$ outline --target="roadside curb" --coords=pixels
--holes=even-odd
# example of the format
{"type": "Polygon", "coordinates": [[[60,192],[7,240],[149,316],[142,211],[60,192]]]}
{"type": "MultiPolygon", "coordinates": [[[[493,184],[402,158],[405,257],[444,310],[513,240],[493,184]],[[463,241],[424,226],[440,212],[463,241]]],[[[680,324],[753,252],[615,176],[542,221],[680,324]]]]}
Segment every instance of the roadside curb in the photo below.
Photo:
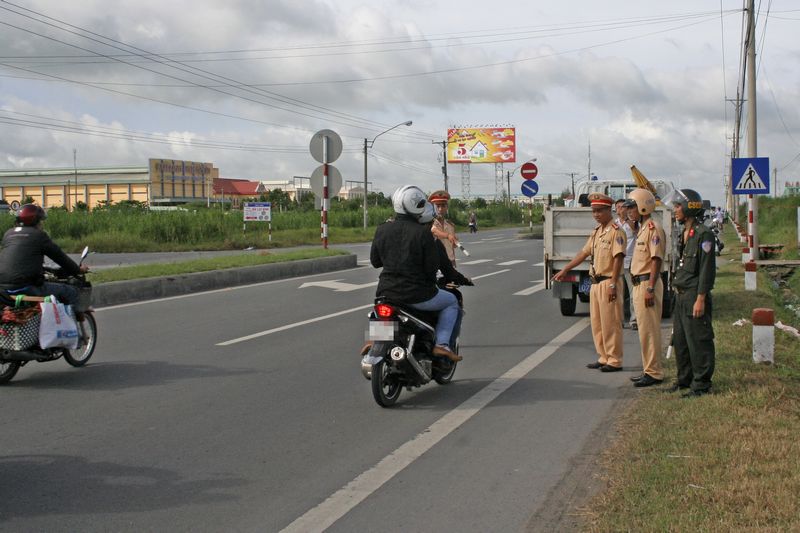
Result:
{"type": "Polygon", "coordinates": [[[96,308],[187,294],[236,286],[355,268],[357,264],[357,256],[353,254],[322,258],[290,261],[255,266],[143,279],[111,282],[93,285],[92,304],[96,308]]]}

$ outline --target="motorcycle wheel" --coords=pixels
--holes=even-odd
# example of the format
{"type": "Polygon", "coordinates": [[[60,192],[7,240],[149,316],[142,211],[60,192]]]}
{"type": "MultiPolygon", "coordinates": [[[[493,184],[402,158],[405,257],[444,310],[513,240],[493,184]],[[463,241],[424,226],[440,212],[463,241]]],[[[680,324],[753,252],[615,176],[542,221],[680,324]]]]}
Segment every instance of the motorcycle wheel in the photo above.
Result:
{"type": "Polygon", "coordinates": [[[395,404],[400,395],[402,388],[400,384],[396,378],[390,376],[388,371],[389,369],[385,361],[382,360],[372,366],[371,381],[373,396],[376,402],[382,407],[389,407],[395,404]]]}
{"type": "MultiPolygon", "coordinates": [[[[445,385],[451,382],[453,378],[457,366],[457,362],[446,360],[441,363],[445,369],[443,372],[439,371],[434,371],[433,378],[437,384],[441,385],[445,385]]],[[[459,352],[458,342],[456,341],[455,353],[458,354],[459,352]]]]}
{"type": "Polygon", "coordinates": [[[11,362],[0,363],[0,384],[4,384],[8,382],[15,376],[17,372],[20,367],[20,362],[16,361],[9,361],[11,362]]]}
{"type": "Polygon", "coordinates": [[[87,363],[93,354],[96,346],[97,336],[97,325],[92,313],[86,313],[84,322],[79,322],[79,326],[83,330],[85,343],[82,347],[72,350],[65,349],[63,353],[64,357],[68,364],[74,367],[82,367],[87,363]]]}

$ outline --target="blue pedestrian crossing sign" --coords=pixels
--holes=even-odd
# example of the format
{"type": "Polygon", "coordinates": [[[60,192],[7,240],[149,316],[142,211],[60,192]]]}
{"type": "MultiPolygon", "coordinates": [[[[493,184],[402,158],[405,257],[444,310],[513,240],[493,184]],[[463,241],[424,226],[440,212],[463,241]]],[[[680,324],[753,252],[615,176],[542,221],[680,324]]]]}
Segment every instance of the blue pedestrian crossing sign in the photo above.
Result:
{"type": "Polygon", "coordinates": [[[763,157],[757,158],[736,158],[732,159],[732,182],[733,194],[769,194],[769,158],[763,157]]]}
{"type": "Polygon", "coordinates": [[[539,187],[537,183],[533,180],[524,180],[521,186],[521,190],[522,194],[528,197],[534,197],[538,192],[539,187]]]}

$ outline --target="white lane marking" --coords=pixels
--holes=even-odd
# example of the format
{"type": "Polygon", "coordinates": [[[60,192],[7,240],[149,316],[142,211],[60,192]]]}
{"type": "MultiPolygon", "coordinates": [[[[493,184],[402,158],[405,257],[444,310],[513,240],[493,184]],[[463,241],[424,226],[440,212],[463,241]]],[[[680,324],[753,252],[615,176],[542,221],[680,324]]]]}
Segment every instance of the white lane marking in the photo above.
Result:
{"type": "Polygon", "coordinates": [[[494,236],[490,237],[482,238],[481,241],[495,241],[504,237],[502,236],[494,236]]]}
{"type": "MultiPolygon", "coordinates": [[[[335,272],[326,272],[322,273],[267,281],[243,285],[234,286],[204,291],[195,292],[188,294],[146,300],[96,308],[95,311],[101,311],[112,310],[161,302],[188,298],[210,294],[251,288],[265,285],[295,281],[299,279],[304,279],[330,275],[335,272]]],[[[336,274],[358,270],[362,270],[363,266],[349,269],[335,271],[336,274]]]]}
{"type": "Polygon", "coordinates": [[[488,273],[483,275],[477,276],[470,278],[473,280],[475,280],[503,273],[508,272],[511,270],[509,269],[504,269],[499,271],[488,273]]]}
{"type": "Polygon", "coordinates": [[[498,266],[509,266],[517,264],[527,262],[524,260],[509,260],[511,261],[501,262],[503,263],[498,263],[498,266]]]}
{"type": "Polygon", "coordinates": [[[514,295],[527,296],[535,293],[545,288],[544,282],[541,282],[538,284],[523,290],[522,290],[512,294],[514,295]]]}
{"type": "Polygon", "coordinates": [[[283,331],[316,322],[362,310],[372,308],[374,304],[369,304],[367,305],[361,306],[317,317],[267,330],[242,337],[222,342],[215,344],[218,346],[227,346],[278,332],[283,331]]]}
{"type": "Polygon", "coordinates": [[[322,281],[307,282],[298,287],[301,289],[308,287],[314,287],[312,286],[322,287],[335,290],[337,292],[348,292],[377,285],[378,281],[371,282],[363,284],[354,284],[343,282],[340,280],[326,280],[322,281]]]}
{"type": "Polygon", "coordinates": [[[463,266],[466,265],[474,265],[494,261],[490,259],[476,259],[478,260],[474,260],[466,262],[459,262],[459,264],[463,266]]]}
{"type": "Polygon", "coordinates": [[[485,387],[431,425],[421,433],[402,445],[319,504],[305,513],[283,529],[281,533],[308,532],[322,532],[358,505],[401,471],[470,419],[586,328],[590,323],[588,318],[583,318],[485,387]]]}
{"type": "Polygon", "coordinates": [[[533,266],[544,266],[544,262],[541,262],[533,264],[533,266]]]}

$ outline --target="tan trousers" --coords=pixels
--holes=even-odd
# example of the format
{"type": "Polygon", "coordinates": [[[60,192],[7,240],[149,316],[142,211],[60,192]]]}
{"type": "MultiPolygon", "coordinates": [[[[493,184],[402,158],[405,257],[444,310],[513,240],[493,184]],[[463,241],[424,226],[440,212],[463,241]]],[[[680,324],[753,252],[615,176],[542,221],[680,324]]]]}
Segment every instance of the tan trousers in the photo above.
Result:
{"type": "Polygon", "coordinates": [[[622,367],[623,351],[623,331],[622,327],[623,307],[623,280],[621,276],[617,281],[617,299],[612,302],[608,302],[608,287],[613,281],[605,280],[590,287],[590,314],[592,334],[598,357],[598,363],[616,367],[622,367]]]}
{"type": "Polygon", "coordinates": [[[663,294],[663,284],[660,276],[654,288],[654,306],[646,307],[644,301],[648,283],[644,282],[634,287],[633,297],[637,320],[639,337],[641,348],[643,369],[644,373],[656,379],[663,380],[663,372],[660,359],[661,349],[661,321],[663,294]]]}

